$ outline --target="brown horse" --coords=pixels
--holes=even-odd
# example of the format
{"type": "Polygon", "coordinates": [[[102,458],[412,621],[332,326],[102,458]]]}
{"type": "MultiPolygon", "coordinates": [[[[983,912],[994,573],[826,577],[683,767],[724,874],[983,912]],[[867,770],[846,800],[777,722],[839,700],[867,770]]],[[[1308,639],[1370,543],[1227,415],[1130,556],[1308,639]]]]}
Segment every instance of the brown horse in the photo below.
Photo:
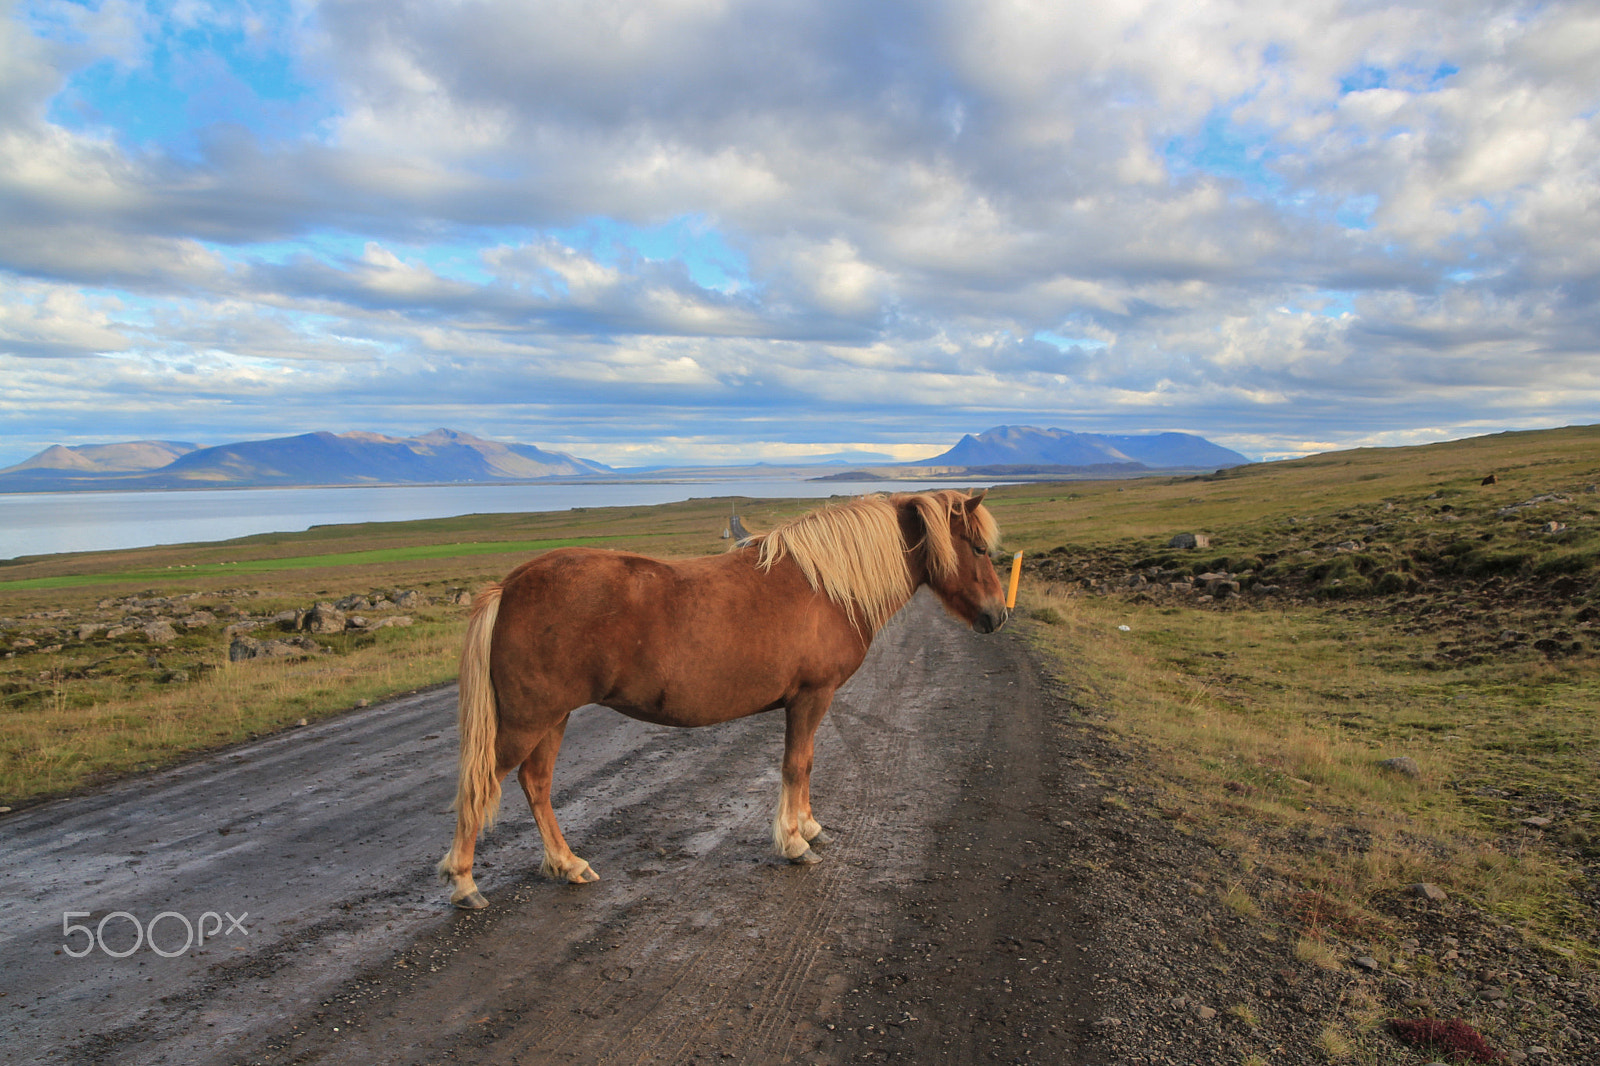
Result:
{"type": "Polygon", "coordinates": [[[515,769],[542,836],[545,875],[577,884],[599,876],[567,846],[549,801],[553,769],[570,712],[593,702],[650,723],[693,728],[783,707],[786,712],[786,744],[773,834],[776,851],[794,863],[820,861],[809,845],[829,842],[812,813],[809,791],[814,735],[837,689],[859,668],[876,631],[926,583],[950,611],[982,634],[995,631],[1006,621],[1002,587],[989,558],[999,532],[981,497],[944,489],[931,493],[866,496],[809,513],[720,555],[674,563],[627,553],[582,548],[554,550],[515,569],[502,583],[485,588],[474,599],[461,663],[459,709],[461,748],[454,843],[438,868],[459,908],[487,907],[471,876],[476,839],[497,812],[503,778],[515,769]]]}

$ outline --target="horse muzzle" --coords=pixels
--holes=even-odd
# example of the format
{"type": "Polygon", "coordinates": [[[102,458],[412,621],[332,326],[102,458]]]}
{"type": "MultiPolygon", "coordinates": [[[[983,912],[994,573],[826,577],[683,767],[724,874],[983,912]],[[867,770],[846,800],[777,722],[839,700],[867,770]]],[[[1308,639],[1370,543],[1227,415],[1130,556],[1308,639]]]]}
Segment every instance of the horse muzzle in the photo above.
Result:
{"type": "Polygon", "coordinates": [[[1002,607],[982,610],[974,620],[971,627],[979,634],[988,634],[998,631],[1007,622],[1009,615],[1009,611],[1002,607]]]}

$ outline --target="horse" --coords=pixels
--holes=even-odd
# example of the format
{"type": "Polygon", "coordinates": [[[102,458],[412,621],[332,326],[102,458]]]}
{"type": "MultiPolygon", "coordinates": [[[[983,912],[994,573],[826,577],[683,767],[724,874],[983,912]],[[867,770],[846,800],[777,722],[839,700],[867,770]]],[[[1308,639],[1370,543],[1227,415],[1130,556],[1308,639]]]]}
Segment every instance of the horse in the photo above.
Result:
{"type": "Polygon", "coordinates": [[[783,708],[787,720],[780,793],[772,831],[776,853],[797,865],[821,861],[812,846],[831,842],[812,812],[810,790],[814,736],[838,688],[861,666],[875,633],[926,584],[952,614],[980,633],[993,633],[1008,620],[1003,591],[989,554],[998,545],[999,531],[980,494],[942,491],[864,496],[818,509],[738,543],[724,554],[677,561],[591,548],[556,549],[517,567],[502,582],[485,587],[473,599],[461,660],[458,713],[460,746],[455,838],[436,871],[451,885],[450,902],[466,910],[488,906],[472,877],[476,838],[496,817],[503,779],[515,769],[543,841],[542,874],[574,884],[596,881],[599,875],[570,849],[549,802],[553,770],[571,711],[597,703],[648,723],[695,728],[783,708]]]}

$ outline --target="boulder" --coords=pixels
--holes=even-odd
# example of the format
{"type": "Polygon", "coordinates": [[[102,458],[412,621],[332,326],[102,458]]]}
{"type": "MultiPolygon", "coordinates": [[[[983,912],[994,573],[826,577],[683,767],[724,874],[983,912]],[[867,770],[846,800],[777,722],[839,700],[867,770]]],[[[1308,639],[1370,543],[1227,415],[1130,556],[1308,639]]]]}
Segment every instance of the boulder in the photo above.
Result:
{"type": "Polygon", "coordinates": [[[1210,548],[1209,535],[1190,533],[1180,533],[1173,536],[1168,543],[1168,548],[1183,549],[1210,548]]]}
{"type": "Polygon", "coordinates": [[[394,599],[395,606],[401,609],[415,609],[427,605],[428,601],[419,591],[409,590],[398,593],[394,599]]]}
{"type": "Polygon", "coordinates": [[[1421,768],[1413,758],[1402,756],[1382,760],[1377,763],[1378,767],[1383,770],[1411,778],[1417,778],[1421,776],[1421,768]]]}
{"type": "Polygon", "coordinates": [[[177,633],[173,626],[167,621],[163,619],[158,619],[143,626],[142,631],[148,642],[155,644],[164,644],[176,639],[177,633]]]}
{"type": "Polygon", "coordinates": [[[208,626],[216,621],[216,616],[209,611],[201,610],[182,618],[179,624],[188,629],[196,629],[208,626]]]}
{"type": "Polygon", "coordinates": [[[307,632],[328,634],[343,632],[347,624],[347,618],[344,612],[330,602],[319,602],[304,617],[304,627],[307,632]]]}
{"type": "Polygon", "coordinates": [[[308,637],[297,637],[286,640],[257,641],[252,638],[240,636],[234,638],[229,649],[229,662],[237,662],[258,659],[298,656],[320,652],[324,650],[308,637]]]}

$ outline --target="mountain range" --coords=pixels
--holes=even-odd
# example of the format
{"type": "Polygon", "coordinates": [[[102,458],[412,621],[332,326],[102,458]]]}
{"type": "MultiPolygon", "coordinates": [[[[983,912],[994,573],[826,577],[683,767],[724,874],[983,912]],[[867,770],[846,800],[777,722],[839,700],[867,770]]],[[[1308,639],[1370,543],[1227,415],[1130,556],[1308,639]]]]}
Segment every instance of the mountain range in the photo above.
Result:
{"type": "Polygon", "coordinates": [[[955,446],[940,455],[916,464],[973,467],[1010,466],[1014,465],[1088,467],[1106,464],[1134,464],[1153,469],[1231,467],[1251,462],[1246,456],[1193,435],[1173,432],[1143,435],[1110,435],[1026,426],[998,426],[977,436],[965,435],[955,446]]]}
{"type": "Polygon", "coordinates": [[[498,481],[610,474],[613,469],[600,463],[523,444],[493,442],[444,428],[420,436],[403,438],[364,432],[337,433],[323,432],[202,448],[175,442],[149,441],[73,447],[54,446],[0,473],[0,491],[57,491],[79,489],[160,489],[205,487],[343,485],[498,481]]]}
{"type": "MultiPolygon", "coordinates": [[[[0,492],[527,481],[550,478],[627,478],[642,474],[526,444],[495,442],[445,428],[412,438],[364,432],[323,432],[206,447],[171,440],[51,447],[0,473],[0,492]]],[[[1177,433],[1131,436],[1074,433],[1067,430],[999,426],[976,436],[966,435],[954,447],[932,459],[874,467],[910,478],[957,468],[992,476],[1074,473],[1080,476],[1113,476],[1162,469],[1207,469],[1250,462],[1245,456],[1195,436],[1177,433]]],[[[732,476],[739,469],[770,475],[773,463],[737,468],[696,468],[704,476],[732,476]]],[[[798,469],[826,465],[815,461],[784,464],[798,469]]],[[[822,457],[837,465],[842,456],[822,457]]],[[[668,473],[658,468],[650,476],[668,473]]]]}

